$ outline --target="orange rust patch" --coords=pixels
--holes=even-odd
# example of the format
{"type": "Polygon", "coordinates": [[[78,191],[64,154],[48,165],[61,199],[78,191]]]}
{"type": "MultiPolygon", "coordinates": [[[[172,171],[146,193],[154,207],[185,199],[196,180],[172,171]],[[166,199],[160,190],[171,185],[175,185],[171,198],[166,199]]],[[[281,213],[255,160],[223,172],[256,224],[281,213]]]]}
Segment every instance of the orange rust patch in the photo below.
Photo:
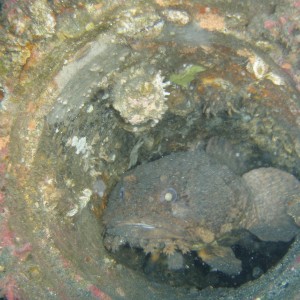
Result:
{"type": "Polygon", "coordinates": [[[206,86],[218,87],[221,85],[215,80],[218,78],[211,76],[207,76],[209,77],[201,78],[201,80],[203,85],[206,86]]]}
{"type": "Polygon", "coordinates": [[[270,101],[273,103],[275,101],[281,100],[278,93],[278,90],[272,90],[272,86],[270,82],[268,80],[266,81],[265,81],[263,86],[252,85],[252,84],[247,87],[247,92],[251,93],[251,95],[255,97],[255,99],[265,100],[269,99],[273,99],[270,101]]]}
{"type": "Polygon", "coordinates": [[[199,5],[198,10],[199,14],[204,14],[208,12],[209,8],[208,7],[199,5]]]}
{"type": "Polygon", "coordinates": [[[289,63],[284,63],[280,66],[285,70],[291,70],[292,69],[292,65],[289,63]]]}
{"type": "Polygon", "coordinates": [[[220,88],[220,82],[219,84],[216,80],[217,78],[212,74],[207,74],[209,75],[205,77],[201,77],[200,83],[197,86],[197,90],[199,94],[204,94],[206,89],[208,86],[216,88],[220,88]]]}
{"type": "Polygon", "coordinates": [[[19,79],[21,82],[25,80],[29,70],[34,66],[38,63],[37,62],[41,59],[41,53],[34,44],[28,43],[23,49],[28,52],[28,56],[26,59],[19,77],[19,79]]]}
{"type": "Polygon", "coordinates": [[[196,47],[186,47],[182,49],[181,48],[179,52],[182,54],[195,54],[197,52],[198,48],[196,47]]]}
{"type": "Polygon", "coordinates": [[[37,125],[35,120],[31,120],[28,125],[28,130],[32,131],[36,129],[36,125],[37,125]]]}
{"type": "Polygon", "coordinates": [[[197,3],[194,7],[194,9],[198,12],[196,13],[203,15],[201,14],[211,13],[215,14],[219,13],[219,9],[216,7],[211,7],[198,4],[197,3]]]}
{"type": "Polygon", "coordinates": [[[26,47],[29,51],[30,55],[27,59],[25,65],[23,66],[23,70],[25,71],[29,69],[32,65],[36,63],[38,57],[38,53],[36,49],[36,45],[29,43],[26,46],[26,47]]]}
{"type": "Polygon", "coordinates": [[[0,140],[0,150],[1,150],[7,146],[10,140],[10,136],[4,136],[6,137],[1,137],[0,140]]]}
{"type": "Polygon", "coordinates": [[[223,16],[211,13],[207,13],[200,16],[199,17],[199,23],[200,27],[206,29],[210,31],[223,31],[225,28],[225,21],[223,16]]]}
{"type": "MultiPolygon", "coordinates": [[[[211,86],[217,88],[223,87],[224,83],[226,86],[226,82],[230,83],[236,87],[244,84],[245,80],[246,82],[249,77],[252,77],[252,75],[245,72],[244,68],[240,65],[229,61],[226,65],[226,68],[222,69],[217,67],[206,71],[199,75],[199,83],[197,88],[199,93],[203,93],[206,86],[211,86]]],[[[228,50],[226,48],[222,48],[223,53],[228,50]]],[[[231,56],[230,52],[228,55],[231,56]]]]}
{"type": "Polygon", "coordinates": [[[35,104],[32,100],[30,103],[29,101],[27,108],[26,107],[26,112],[30,113],[34,113],[36,111],[37,107],[36,102],[35,104]]]}
{"type": "Polygon", "coordinates": [[[91,208],[92,211],[97,218],[100,218],[102,215],[107,206],[107,194],[106,194],[101,198],[101,202],[99,203],[95,203],[100,201],[97,195],[95,194],[93,194],[91,198],[91,201],[94,202],[91,208]]]}
{"type": "Polygon", "coordinates": [[[256,86],[252,84],[247,87],[247,92],[253,95],[256,95],[260,93],[260,92],[256,86]]]}

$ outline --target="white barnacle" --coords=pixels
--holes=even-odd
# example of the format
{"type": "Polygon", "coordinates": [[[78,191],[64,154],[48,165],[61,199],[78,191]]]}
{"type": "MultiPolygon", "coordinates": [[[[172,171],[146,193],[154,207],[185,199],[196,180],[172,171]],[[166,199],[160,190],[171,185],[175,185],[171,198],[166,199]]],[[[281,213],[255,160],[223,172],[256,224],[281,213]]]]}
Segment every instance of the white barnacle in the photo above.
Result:
{"type": "Polygon", "coordinates": [[[79,140],[77,136],[75,136],[72,138],[71,145],[72,146],[76,148],[76,154],[80,154],[80,153],[84,154],[87,150],[87,148],[86,137],[81,137],[79,140]]]}
{"type": "Polygon", "coordinates": [[[278,75],[273,73],[274,72],[269,72],[266,76],[266,78],[270,80],[270,82],[271,80],[273,84],[278,85],[284,85],[285,83],[284,79],[278,75]]]}
{"type": "Polygon", "coordinates": [[[66,215],[68,217],[72,217],[77,214],[79,210],[78,205],[75,205],[72,209],[67,212],[66,215]]]}
{"type": "Polygon", "coordinates": [[[90,200],[90,198],[93,192],[89,189],[87,188],[82,191],[80,196],[79,197],[79,205],[81,210],[85,207],[86,207],[87,204],[90,200]]]}
{"type": "Polygon", "coordinates": [[[252,69],[254,74],[257,79],[261,79],[266,75],[268,70],[268,66],[260,57],[256,57],[252,66],[252,69]]]}
{"type": "Polygon", "coordinates": [[[190,21],[190,17],[186,11],[171,9],[167,9],[163,11],[162,10],[162,15],[170,22],[174,23],[178,25],[185,25],[189,23],[190,21]]]}
{"type": "Polygon", "coordinates": [[[161,71],[157,71],[152,68],[137,66],[125,71],[121,76],[113,89],[113,106],[120,114],[126,122],[134,126],[138,125],[143,125],[150,121],[152,124],[156,125],[162,118],[162,117],[169,107],[166,104],[167,97],[169,94],[166,88],[170,83],[164,81],[164,77],[161,75],[161,71]]]}

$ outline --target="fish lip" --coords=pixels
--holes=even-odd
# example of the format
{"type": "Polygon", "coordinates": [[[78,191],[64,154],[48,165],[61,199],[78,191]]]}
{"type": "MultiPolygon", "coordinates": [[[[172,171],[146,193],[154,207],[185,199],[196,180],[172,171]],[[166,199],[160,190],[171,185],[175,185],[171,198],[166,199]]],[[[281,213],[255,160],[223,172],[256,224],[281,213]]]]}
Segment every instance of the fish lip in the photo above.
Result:
{"type": "Polygon", "coordinates": [[[150,224],[139,222],[117,222],[117,223],[113,225],[116,226],[131,226],[139,228],[148,229],[148,230],[158,228],[155,226],[150,224]]]}
{"type": "Polygon", "coordinates": [[[179,240],[192,240],[192,238],[189,234],[186,229],[172,223],[152,222],[143,222],[131,220],[129,221],[117,221],[110,223],[107,227],[109,234],[123,236],[129,239],[136,238],[140,240],[145,238],[152,240],[159,239],[166,240],[170,239],[179,240]]]}

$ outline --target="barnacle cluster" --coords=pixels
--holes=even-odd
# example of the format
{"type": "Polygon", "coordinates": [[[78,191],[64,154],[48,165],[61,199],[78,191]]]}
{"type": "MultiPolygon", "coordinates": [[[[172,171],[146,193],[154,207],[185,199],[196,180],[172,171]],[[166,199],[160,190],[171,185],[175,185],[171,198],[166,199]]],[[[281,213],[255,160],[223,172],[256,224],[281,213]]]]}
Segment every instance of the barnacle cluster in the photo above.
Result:
{"type": "Polygon", "coordinates": [[[131,69],[123,72],[113,89],[113,106],[120,114],[126,122],[134,126],[144,125],[145,123],[150,122],[151,126],[155,126],[162,118],[167,109],[166,100],[166,96],[170,94],[166,91],[166,87],[170,82],[164,82],[164,78],[161,74],[161,72],[149,67],[132,67],[131,69]]]}
{"type": "Polygon", "coordinates": [[[153,38],[159,35],[163,29],[164,23],[161,17],[157,14],[153,8],[149,7],[143,7],[143,9],[139,7],[127,10],[120,14],[116,21],[116,31],[119,35],[131,38],[143,38],[141,39],[149,38],[153,38]]]}
{"type": "Polygon", "coordinates": [[[254,74],[255,77],[259,80],[265,79],[265,78],[270,80],[273,84],[278,85],[284,85],[284,79],[280,76],[271,71],[269,71],[270,68],[265,61],[261,58],[257,56],[256,56],[249,58],[249,62],[246,67],[249,72],[254,74]]]}

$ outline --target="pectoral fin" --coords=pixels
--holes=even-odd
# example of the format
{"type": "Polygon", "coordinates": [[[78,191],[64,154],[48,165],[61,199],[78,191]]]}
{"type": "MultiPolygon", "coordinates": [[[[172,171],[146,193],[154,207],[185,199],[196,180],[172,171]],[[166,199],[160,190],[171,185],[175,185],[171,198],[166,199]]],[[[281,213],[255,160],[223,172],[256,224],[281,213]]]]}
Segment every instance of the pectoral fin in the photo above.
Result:
{"type": "Polygon", "coordinates": [[[226,274],[231,275],[240,273],[242,269],[241,261],[235,257],[235,256],[231,248],[227,247],[217,246],[211,246],[202,249],[198,251],[198,255],[202,260],[213,268],[226,274]]]}

